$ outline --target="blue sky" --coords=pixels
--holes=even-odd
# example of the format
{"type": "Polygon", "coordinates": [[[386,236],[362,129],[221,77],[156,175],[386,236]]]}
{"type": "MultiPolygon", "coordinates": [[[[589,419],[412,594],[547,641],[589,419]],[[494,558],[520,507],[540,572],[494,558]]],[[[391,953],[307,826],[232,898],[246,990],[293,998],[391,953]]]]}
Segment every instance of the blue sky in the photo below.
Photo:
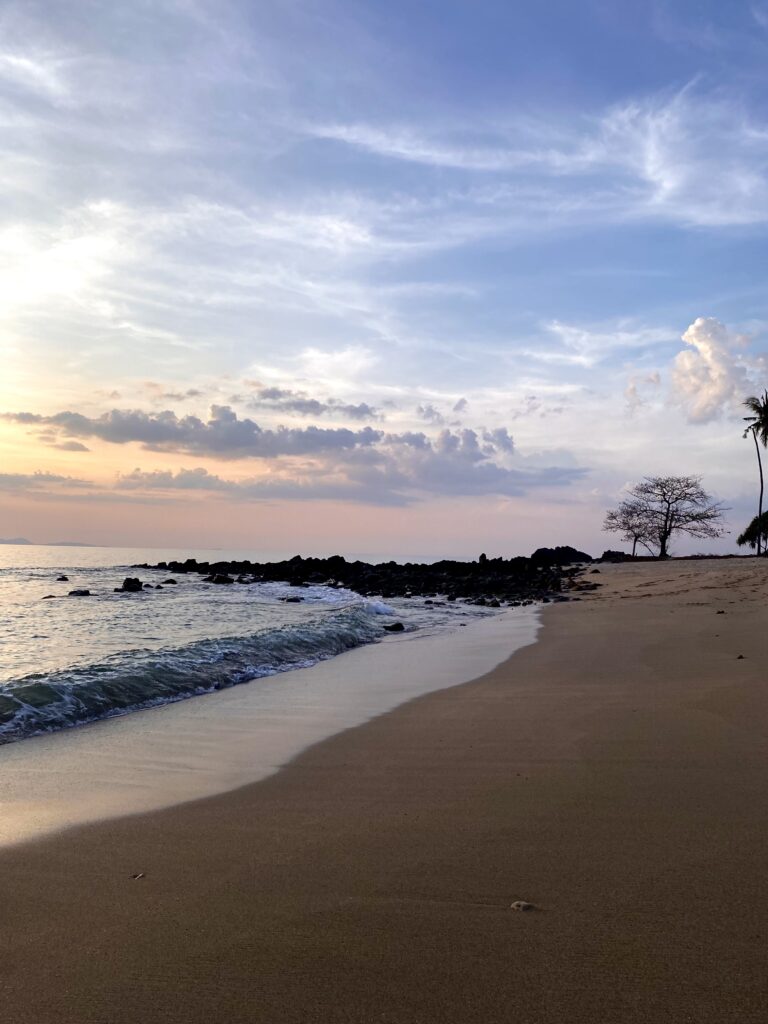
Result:
{"type": "Polygon", "coordinates": [[[579,543],[593,551],[613,542],[599,532],[603,512],[643,473],[696,473],[732,509],[732,526],[740,530],[755,505],[755,457],[741,437],[739,401],[766,386],[768,177],[768,3],[619,2],[211,3],[201,0],[106,5],[75,0],[67,5],[6,2],[0,10],[0,308],[3,378],[0,382],[0,535],[70,533],[111,543],[170,542],[168,509],[186,544],[250,544],[254,528],[265,551],[291,549],[298,534],[320,548],[410,555],[472,554],[478,544],[455,524],[474,521],[482,548],[516,554],[542,543],[579,543]]]}

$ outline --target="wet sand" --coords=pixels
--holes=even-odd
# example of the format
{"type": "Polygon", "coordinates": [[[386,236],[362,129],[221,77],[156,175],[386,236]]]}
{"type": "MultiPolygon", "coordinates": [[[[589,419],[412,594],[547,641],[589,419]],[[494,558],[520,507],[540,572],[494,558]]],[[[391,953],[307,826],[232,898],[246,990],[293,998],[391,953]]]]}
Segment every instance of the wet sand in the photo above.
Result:
{"type": "Polygon", "coordinates": [[[144,1022],[466,1024],[569,1024],[763,1022],[768,1009],[768,567],[752,559],[610,567],[584,579],[604,585],[578,603],[547,608],[540,640],[476,682],[423,697],[308,750],[277,775],[235,792],[145,815],[86,826],[0,853],[0,1015],[13,1024],[134,1024],[144,1022]],[[524,914],[509,908],[521,898],[537,908],[524,914]]]}

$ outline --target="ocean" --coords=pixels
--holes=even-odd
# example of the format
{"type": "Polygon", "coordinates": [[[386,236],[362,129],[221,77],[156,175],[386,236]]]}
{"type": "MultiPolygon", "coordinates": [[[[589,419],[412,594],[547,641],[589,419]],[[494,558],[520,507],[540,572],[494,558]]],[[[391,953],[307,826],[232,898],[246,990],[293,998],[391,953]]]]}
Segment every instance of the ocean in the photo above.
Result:
{"type": "Polygon", "coordinates": [[[131,569],[132,564],[193,557],[211,561],[253,557],[253,552],[191,551],[24,545],[0,545],[0,745],[199,696],[241,684],[259,686],[259,680],[307,667],[366,644],[407,642],[414,634],[436,636],[495,613],[491,609],[459,603],[442,605],[404,598],[383,601],[323,585],[299,589],[278,582],[217,586],[194,574],[173,576],[169,571],[131,569]],[[115,593],[126,576],[138,577],[154,587],[137,593],[115,593]],[[383,627],[397,620],[405,625],[403,634],[388,634],[383,627]],[[89,596],[69,596],[72,590],[89,590],[89,596]],[[300,593],[301,603],[285,602],[300,593]]]}

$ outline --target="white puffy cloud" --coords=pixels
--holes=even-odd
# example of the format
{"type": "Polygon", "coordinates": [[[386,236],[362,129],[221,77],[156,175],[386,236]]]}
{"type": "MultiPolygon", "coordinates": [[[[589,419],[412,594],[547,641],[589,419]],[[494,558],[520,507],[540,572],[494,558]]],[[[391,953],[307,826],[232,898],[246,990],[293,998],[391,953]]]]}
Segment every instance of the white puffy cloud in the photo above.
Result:
{"type": "Polygon", "coordinates": [[[757,388],[750,373],[761,361],[749,355],[747,348],[748,340],[743,336],[732,333],[724,324],[714,318],[698,317],[681,336],[688,347],[676,355],[672,370],[672,396],[683,408],[689,421],[695,423],[706,423],[724,414],[738,415],[740,404],[757,388]]]}

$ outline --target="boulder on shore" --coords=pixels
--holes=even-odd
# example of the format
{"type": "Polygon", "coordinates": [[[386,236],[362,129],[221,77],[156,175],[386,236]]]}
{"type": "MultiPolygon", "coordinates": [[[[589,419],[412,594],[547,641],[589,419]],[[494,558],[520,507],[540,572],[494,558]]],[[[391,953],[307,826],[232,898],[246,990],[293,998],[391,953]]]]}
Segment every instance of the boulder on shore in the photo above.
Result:
{"type": "Polygon", "coordinates": [[[393,623],[384,625],[384,630],[388,632],[401,632],[405,630],[404,624],[398,621],[393,623]]]}
{"type": "Polygon", "coordinates": [[[91,593],[89,589],[79,588],[73,590],[69,592],[68,596],[80,597],[83,596],[91,596],[91,593]]]}

